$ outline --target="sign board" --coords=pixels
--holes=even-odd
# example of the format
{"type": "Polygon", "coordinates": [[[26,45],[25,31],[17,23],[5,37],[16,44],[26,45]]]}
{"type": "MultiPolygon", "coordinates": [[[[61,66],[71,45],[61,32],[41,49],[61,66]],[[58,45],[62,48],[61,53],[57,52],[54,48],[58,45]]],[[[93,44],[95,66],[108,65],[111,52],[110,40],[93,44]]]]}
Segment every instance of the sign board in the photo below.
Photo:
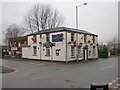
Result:
{"type": "Polygon", "coordinates": [[[63,41],[63,33],[55,35],[52,35],[52,42],[59,42],[63,41]]]}
{"type": "Polygon", "coordinates": [[[42,45],[45,47],[51,47],[55,46],[55,43],[47,42],[42,45]]]}

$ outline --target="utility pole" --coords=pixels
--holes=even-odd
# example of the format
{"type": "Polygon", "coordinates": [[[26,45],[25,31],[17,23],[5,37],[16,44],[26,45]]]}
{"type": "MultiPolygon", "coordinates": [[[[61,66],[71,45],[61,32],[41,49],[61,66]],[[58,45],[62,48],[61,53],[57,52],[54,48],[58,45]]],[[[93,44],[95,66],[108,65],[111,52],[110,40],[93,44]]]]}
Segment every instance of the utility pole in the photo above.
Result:
{"type": "MultiPolygon", "coordinates": [[[[83,5],[87,5],[87,3],[82,3],[84,4],[78,5],[76,7],[76,30],[78,30],[79,29],[78,24],[78,7],[83,5]]],[[[76,59],[78,63],[78,31],[76,31],[76,59]]]]}

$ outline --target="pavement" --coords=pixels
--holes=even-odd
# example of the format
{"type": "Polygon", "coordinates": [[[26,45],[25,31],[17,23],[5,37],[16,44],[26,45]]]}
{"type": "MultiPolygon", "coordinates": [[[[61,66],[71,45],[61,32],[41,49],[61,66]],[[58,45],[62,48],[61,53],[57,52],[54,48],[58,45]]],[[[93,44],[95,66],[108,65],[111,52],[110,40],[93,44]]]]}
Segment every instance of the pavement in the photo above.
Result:
{"type": "Polygon", "coordinates": [[[120,85],[118,82],[119,78],[118,77],[118,57],[114,57],[112,58],[105,59],[93,60],[81,61],[77,63],[77,62],[64,63],[58,62],[50,62],[30,60],[23,59],[0,59],[1,60],[2,60],[2,65],[16,68],[16,72],[7,74],[2,74],[2,87],[5,88],[90,88],[91,83],[98,82],[104,82],[108,83],[110,88],[118,88],[120,85]]]}

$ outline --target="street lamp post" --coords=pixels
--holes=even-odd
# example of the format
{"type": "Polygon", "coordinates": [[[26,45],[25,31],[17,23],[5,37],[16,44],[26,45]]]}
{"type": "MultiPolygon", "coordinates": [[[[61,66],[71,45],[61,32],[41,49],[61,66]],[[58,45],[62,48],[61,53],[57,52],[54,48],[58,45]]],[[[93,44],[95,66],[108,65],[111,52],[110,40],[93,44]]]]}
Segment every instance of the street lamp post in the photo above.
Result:
{"type": "MultiPolygon", "coordinates": [[[[82,3],[84,4],[78,5],[76,7],[76,27],[77,31],[79,27],[78,24],[78,7],[83,5],[87,5],[87,3],[82,3]]],[[[78,62],[78,31],[76,34],[76,59],[78,62]]]]}

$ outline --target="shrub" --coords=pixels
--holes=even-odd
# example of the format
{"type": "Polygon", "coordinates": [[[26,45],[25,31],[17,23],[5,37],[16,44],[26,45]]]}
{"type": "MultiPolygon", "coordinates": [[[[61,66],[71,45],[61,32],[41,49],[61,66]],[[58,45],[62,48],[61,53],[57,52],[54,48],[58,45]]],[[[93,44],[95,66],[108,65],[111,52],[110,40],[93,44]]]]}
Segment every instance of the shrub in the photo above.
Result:
{"type": "Polygon", "coordinates": [[[103,48],[99,48],[98,51],[99,58],[108,58],[108,51],[107,47],[101,47],[103,48]]]}

